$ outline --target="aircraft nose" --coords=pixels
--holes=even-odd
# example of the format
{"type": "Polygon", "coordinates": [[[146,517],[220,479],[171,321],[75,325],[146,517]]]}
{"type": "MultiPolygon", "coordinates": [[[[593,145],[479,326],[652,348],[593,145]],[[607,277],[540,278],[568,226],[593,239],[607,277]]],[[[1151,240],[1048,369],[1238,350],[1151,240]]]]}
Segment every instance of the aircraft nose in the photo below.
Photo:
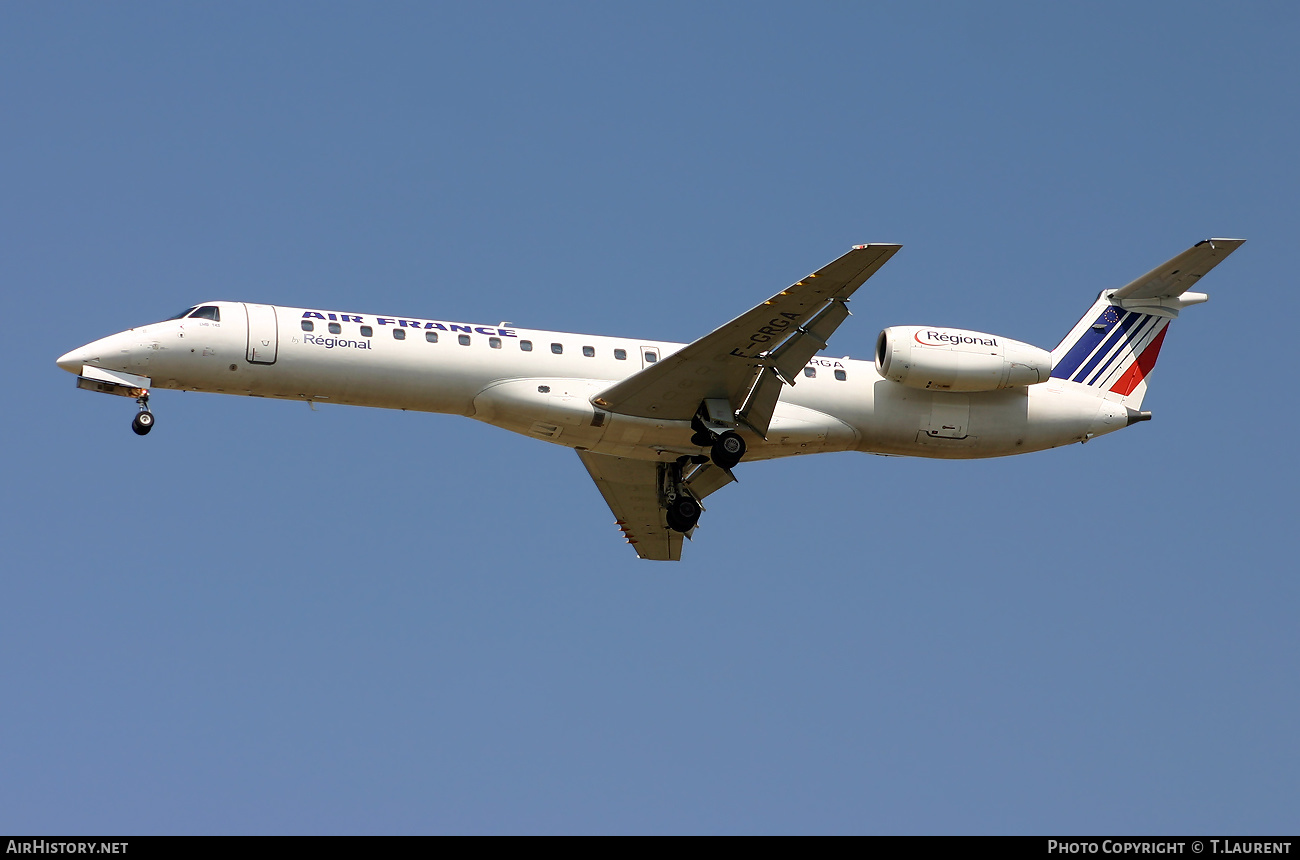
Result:
{"type": "Polygon", "coordinates": [[[79,374],[82,368],[87,362],[87,353],[84,347],[69,352],[58,358],[56,363],[62,369],[69,372],[79,374]]]}
{"type": "Polygon", "coordinates": [[[114,335],[93,342],[71,351],[58,358],[56,363],[62,369],[78,375],[85,364],[98,365],[104,355],[112,355],[118,345],[114,335]]]}

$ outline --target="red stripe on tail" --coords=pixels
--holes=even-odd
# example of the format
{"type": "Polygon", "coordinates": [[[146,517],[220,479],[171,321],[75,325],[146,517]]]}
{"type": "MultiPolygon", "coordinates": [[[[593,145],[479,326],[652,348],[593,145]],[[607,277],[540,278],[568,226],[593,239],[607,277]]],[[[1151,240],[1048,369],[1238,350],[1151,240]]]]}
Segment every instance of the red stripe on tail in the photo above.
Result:
{"type": "Polygon", "coordinates": [[[1129,369],[1122,375],[1110,390],[1125,396],[1129,395],[1143,380],[1155,365],[1165,336],[1168,330],[1167,325],[1148,346],[1129,369]]]}

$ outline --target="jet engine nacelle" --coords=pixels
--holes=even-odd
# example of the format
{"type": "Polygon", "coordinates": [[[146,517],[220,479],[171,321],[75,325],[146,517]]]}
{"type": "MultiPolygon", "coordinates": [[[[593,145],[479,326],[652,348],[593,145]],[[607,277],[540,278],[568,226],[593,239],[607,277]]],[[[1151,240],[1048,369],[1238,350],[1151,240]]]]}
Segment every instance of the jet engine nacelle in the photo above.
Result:
{"type": "Polygon", "coordinates": [[[884,329],[877,338],[876,367],[882,377],[908,386],[922,389],[963,392],[974,392],[1025,386],[1048,380],[1052,364],[1049,352],[1027,344],[980,332],[925,326],[895,326],[884,329]]]}

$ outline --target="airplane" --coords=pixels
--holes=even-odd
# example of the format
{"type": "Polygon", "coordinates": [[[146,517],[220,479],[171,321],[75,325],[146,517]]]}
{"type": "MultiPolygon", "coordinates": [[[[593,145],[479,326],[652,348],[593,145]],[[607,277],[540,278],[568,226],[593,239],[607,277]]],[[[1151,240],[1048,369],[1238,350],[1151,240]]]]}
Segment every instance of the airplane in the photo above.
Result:
{"type": "Polygon", "coordinates": [[[1209,299],[1190,288],[1245,240],[1208,238],[1121,288],[1104,290],[1052,351],[996,335],[940,326],[890,326],[879,333],[874,360],[823,357],[830,337],[849,315],[848,301],[902,247],[898,244],[862,244],[691,344],[522,329],[506,323],[487,325],[228,301],[202,302],[166,320],[97,339],[56,359],[59,367],[77,375],[77,388],[136,399],[132,429],[142,437],[155,426],[149,395],[155,389],[198,391],[463,415],[533,438],[573,448],[610,508],[620,531],[642,559],[680,560],[684,538],[694,537],[706,498],[732,482],[739,463],[837,450],[957,460],[998,457],[1083,442],[1151,418],[1141,406],[1169,324],[1183,309],[1209,299]]]}

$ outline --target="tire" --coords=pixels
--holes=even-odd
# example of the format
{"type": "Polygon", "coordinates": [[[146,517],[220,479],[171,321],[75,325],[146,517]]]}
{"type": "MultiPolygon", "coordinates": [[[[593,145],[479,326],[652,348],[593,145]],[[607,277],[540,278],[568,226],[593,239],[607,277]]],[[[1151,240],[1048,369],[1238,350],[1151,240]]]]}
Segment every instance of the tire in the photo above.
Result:
{"type": "Polygon", "coordinates": [[[666,517],[669,527],[675,531],[686,533],[698,523],[701,512],[698,502],[689,497],[680,497],[666,511],[666,517]]]}
{"type": "Polygon", "coordinates": [[[722,468],[730,469],[739,463],[746,451],[746,445],[743,438],[733,431],[727,431],[720,435],[711,450],[711,457],[714,463],[722,468]]]}
{"type": "Polygon", "coordinates": [[[154,425],[154,418],[150,412],[146,411],[140,413],[133,419],[131,427],[133,431],[138,435],[142,436],[148,434],[154,425]]]}

